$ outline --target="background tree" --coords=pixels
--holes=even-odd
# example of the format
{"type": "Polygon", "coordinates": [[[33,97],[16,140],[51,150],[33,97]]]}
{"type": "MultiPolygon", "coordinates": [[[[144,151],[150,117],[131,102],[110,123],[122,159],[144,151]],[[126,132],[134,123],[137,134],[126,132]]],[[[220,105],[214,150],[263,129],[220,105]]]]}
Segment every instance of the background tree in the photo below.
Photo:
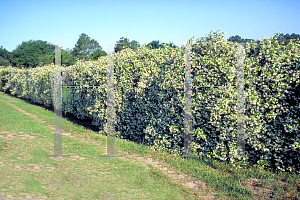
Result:
{"type": "Polygon", "coordinates": [[[234,36],[229,37],[228,41],[236,42],[239,43],[254,42],[256,41],[253,39],[246,39],[248,38],[244,39],[242,38],[238,35],[234,36]]]}
{"type": "Polygon", "coordinates": [[[168,42],[170,43],[167,43],[167,45],[173,48],[174,48],[178,47],[172,42],[168,42]]]}
{"type": "MultiPolygon", "coordinates": [[[[172,42],[168,42],[170,43],[162,43],[160,44],[164,45],[164,44],[172,48],[176,48],[177,46],[172,42]]],[[[161,47],[163,48],[165,47],[161,47]]]]}
{"type": "Polygon", "coordinates": [[[297,39],[295,40],[300,39],[300,35],[298,34],[292,33],[294,34],[288,35],[290,34],[285,34],[285,35],[281,33],[277,38],[277,39],[280,44],[286,45],[290,43],[290,41],[295,39],[297,39]]]}
{"type": "Polygon", "coordinates": [[[130,43],[129,47],[134,50],[137,50],[138,47],[140,47],[140,45],[137,41],[133,40],[130,42],[130,43]]]}
{"type": "Polygon", "coordinates": [[[74,65],[76,62],[76,57],[72,54],[72,50],[70,50],[67,48],[66,50],[62,49],[61,52],[61,61],[62,65],[71,66],[69,65],[74,65]]]}
{"type": "Polygon", "coordinates": [[[0,66],[9,66],[11,64],[12,54],[12,53],[8,51],[5,48],[4,49],[2,45],[0,48],[0,66]]]}
{"type": "Polygon", "coordinates": [[[116,53],[122,50],[128,48],[132,48],[130,49],[136,50],[139,46],[140,48],[140,44],[137,41],[133,40],[130,42],[130,40],[126,38],[122,37],[121,37],[119,41],[117,41],[117,43],[114,48],[114,52],[116,52],[116,53]]]}
{"type": "Polygon", "coordinates": [[[2,57],[0,57],[0,66],[9,66],[11,64],[9,60],[2,57]]]}
{"type": "Polygon", "coordinates": [[[242,40],[244,40],[244,43],[250,42],[248,43],[252,42],[256,42],[255,41],[254,39],[246,39],[248,38],[242,40]]]}
{"type": "Polygon", "coordinates": [[[170,46],[168,47],[176,48],[177,46],[173,43],[172,42],[166,43],[160,43],[159,40],[153,40],[153,41],[147,44],[146,46],[151,49],[153,49],[164,48],[164,44],[170,46]]]}
{"type": "Polygon", "coordinates": [[[151,49],[154,49],[163,48],[165,47],[161,44],[160,44],[159,40],[153,40],[153,41],[147,44],[146,46],[151,49]]]}
{"type": "Polygon", "coordinates": [[[130,43],[128,39],[123,37],[118,41],[117,40],[117,44],[115,46],[114,50],[116,53],[122,50],[123,49],[124,49],[128,48],[130,43]]]}
{"type": "Polygon", "coordinates": [[[92,39],[87,35],[84,33],[82,33],[77,41],[74,48],[73,49],[72,54],[78,58],[81,59],[85,60],[89,60],[92,53],[93,53],[99,49],[102,50],[102,48],[96,40],[92,39]]]}
{"type": "Polygon", "coordinates": [[[26,42],[22,42],[22,44],[18,45],[16,49],[12,51],[12,58],[11,62],[13,66],[19,66],[17,67],[23,66],[26,68],[34,68],[34,67],[48,64],[53,63],[55,46],[51,44],[49,44],[45,41],[40,40],[34,41],[35,40],[30,40],[26,42]]]}
{"type": "Polygon", "coordinates": [[[45,54],[41,54],[37,56],[37,58],[39,62],[38,61],[38,66],[43,67],[41,66],[47,65],[53,62],[53,63],[55,62],[54,57],[55,52],[53,53],[45,54]]]}
{"type": "Polygon", "coordinates": [[[92,53],[90,58],[92,59],[90,60],[96,60],[100,57],[102,56],[106,56],[108,54],[106,52],[100,49],[97,49],[96,51],[92,53]]]}
{"type": "Polygon", "coordinates": [[[242,41],[242,38],[238,35],[234,36],[230,36],[228,40],[228,41],[237,42],[238,43],[242,41]]]}
{"type": "MultiPolygon", "coordinates": [[[[294,33],[290,35],[291,34],[285,34],[285,35],[281,33],[277,38],[278,42],[281,44],[285,45],[289,44],[291,40],[298,39],[300,40],[300,35],[294,33]]],[[[233,36],[229,37],[228,41],[237,42],[239,43],[254,42],[258,44],[261,42],[258,40],[254,41],[256,40],[250,39],[244,39],[237,35],[235,36],[233,36]]]]}

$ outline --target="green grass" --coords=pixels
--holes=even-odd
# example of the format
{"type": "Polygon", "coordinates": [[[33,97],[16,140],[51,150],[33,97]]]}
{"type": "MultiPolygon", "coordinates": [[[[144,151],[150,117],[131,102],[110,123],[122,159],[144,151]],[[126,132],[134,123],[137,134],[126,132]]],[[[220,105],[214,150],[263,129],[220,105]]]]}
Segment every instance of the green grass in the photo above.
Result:
{"type": "Polygon", "coordinates": [[[269,192],[264,192],[260,195],[255,195],[253,189],[244,189],[240,184],[247,179],[264,179],[266,182],[250,184],[255,188],[268,189],[273,193],[272,199],[299,199],[296,195],[300,196],[300,180],[299,175],[288,173],[273,173],[262,169],[258,166],[251,168],[237,170],[229,165],[216,161],[204,161],[191,158],[187,159],[176,157],[160,151],[155,151],[144,145],[134,143],[128,140],[116,139],[116,154],[124,155],[126,159],[114,157],[97,157],[106,153],[106,137],[93,130],[81,122],[70,117],[62,119],[63,129],[72,133],[71,137],[62,135],[63,155],[71,155],[71,157],[56,158],[46,157],[46,155],[53,155],[54,150],[53,137],[53,131],[50,127],[54,122],[54,112],[43,107],[28,103],[28,101],[13,97],[0,91],[0,195],[2,199],[10,198],[22,199],[26,198],[39,199],[199,199],[199,192],[195,196],[195,191],[176,183],[161,170],[151,165],[130,161],[130,155],[137,155],[141,157],[151,156],[168,164],[175,169],[192,177],[197,180],[201,180],[214,189],[215,199],[264,199],[263,195],[269,192]],[[23,113],[4,102],[2,100],[9,102],[28,113],[33,114],[46,122],[41,122],[23,113]],[[283,181],[285,185],[275,185],[277,180],[283,181]]]}

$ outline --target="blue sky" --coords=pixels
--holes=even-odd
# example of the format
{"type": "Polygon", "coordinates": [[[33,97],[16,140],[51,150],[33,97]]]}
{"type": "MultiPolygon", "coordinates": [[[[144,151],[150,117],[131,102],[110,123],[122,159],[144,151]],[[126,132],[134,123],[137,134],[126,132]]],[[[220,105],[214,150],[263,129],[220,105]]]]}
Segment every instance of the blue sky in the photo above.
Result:
{"type": "MultiPolygon", "coordinates": [[[[178,1],[156,0],[149,1],[137,0],[106,0],[90,0],[80,1],[74,0],[70,1],[62,0],[41,1],[19,0],[10,1],[6,0],[0,0],[0,45],[11,51],[24,41],[33,40],[41,40],[49,42],[69,42],[69,44],[62,44],[63,49],[67,48],[72,49],[77,41],[81,33],[87,34],[90,38],[100,42],[116,42],[122,37],[128,38],[130,41],[135,40],[141,43],[148,43],[154,40],[167,43],[172,42],[178,46],[183,45],[175,42],[186,42],[190,37],[195,36],[197,38],[205,36],[210,30],[224,32],[226,39],[235,35],[239,35],[243,38],[255,39],[256,40],[271,37],[277,32],[293,34],[292,33],[300,34],[300,0],[255,0],[250,1],[236,0],[182,0],[178,1]]],[[[105,51],[107,51],[107,44],[100,44],[105,51]]]]}

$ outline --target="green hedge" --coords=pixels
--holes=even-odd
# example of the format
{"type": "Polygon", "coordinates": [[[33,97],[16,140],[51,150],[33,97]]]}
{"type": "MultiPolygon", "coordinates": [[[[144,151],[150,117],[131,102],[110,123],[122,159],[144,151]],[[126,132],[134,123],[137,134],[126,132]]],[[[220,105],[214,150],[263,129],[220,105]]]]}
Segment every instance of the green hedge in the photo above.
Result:
{"type": "MultiPolygon", "coordinates": [[[[262,40],[260,44],[250,43],[245,44],[244,76],[245,116],[245,126],[246,156],[239,159],[233,157],[237,148],[237,111],[236,66],[238,58],[237,53],[238,44],[224,39],[224,33],[212,32],[205,38],[199,38],[192,45],[191,54],[192,86],[192,121],[193,138],[192,147],[195,155],[203,155],[241,165],[245,164],[249,155],[257,156],[259,162],[271,161],[272,167],[279,170],[299,170],[299,150],[297,146],[299,141],[299,51],[299,41],[293,41],[287,46],[279,45],[275,36],[269,39],[262,40]],[[212,87],[221,85],[230,87],[212,87]]],[[[173,154],[182,155],[184,148],[184,107],[185,47],[152,49],[141,46],[135,51],[131,49],[126,49],[114,54],[114,70],[116,125],[117,136],[125,139],[138,140],[155,148],[163,149],[173,154]]],[[[96,61],[79,61],[74,65],[67,68],[66,77],[63,81],[63,85],[85,86],[81,89],[72,87],[63,89],[63,93],[69,96],[63,102],[63,111],[71,113],[81,119],[91,119],[91,123],[103,130],[106,124],[106,107],[107,57],[103,56],[96,61]],[[97,88],[85,87],[98,84],[97,88]]],[[[12,68],[0,69],[1,90],[22,97],[53,107],[52,96],[54,64],[34,69],[30,73],[30,84],[26,80],[27,76],[25,71],[12,68]]]]}

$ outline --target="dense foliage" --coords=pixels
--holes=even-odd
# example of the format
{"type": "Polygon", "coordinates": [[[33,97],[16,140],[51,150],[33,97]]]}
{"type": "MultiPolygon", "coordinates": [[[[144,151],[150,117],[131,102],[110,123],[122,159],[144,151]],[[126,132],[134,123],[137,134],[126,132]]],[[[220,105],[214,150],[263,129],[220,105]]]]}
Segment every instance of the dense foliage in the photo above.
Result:
{"type": "Polygon", "coordinates": [[[37,40],[37,41],[30,40],[26,42],[22,42],[16,49],[12,51],[13,57],[11,62],[13,66],[17,66],[18,67],[23,66],[26,68],[33,68],[37,66],[44,65],[42,64],[48,65],[53,62],[54,58],[54,52],[55,46],[47,43],[46,41],[37,40]]]}
{"type": "MultiPolygon", "coordinates": [[[[192,146],[194,154],[209,156],[238,165],[244,165],[249,155],[255,156],[257,162],[267,165],[267,160],[275,170],[300,170],[299,162],[299,113],[300,47],[299,41],[290,41],[286,47],[277,41],[278,34],[269,39],[261,40],[259,44],[251,42],[245,44],[244,75],[245,114],[246,128],[245,132],[246,150],[246,156],[239,159],[233,157],[237,148],[236,129],[237,124],[236,95],[236,65],[238,60],[237,49],[239,44],[224,39],[224,33],[212,32],[207,37],[198,39],[192,45],[191,57],[192,81],[192,115],[193,139],[192,146]]],[[[117,136],[125,139],[138,140],[155,148],[163,149],[174,154],[181,155],[184,149],[183,137],[184,131],[184,106],[185,102],[184,93],[185,69],[185,47],[172,47],[163,43],[163,48],[150,49],[143,45],[134,50],[129,48],[113,53],[114,57],[116,126],[117,136]]],[[[79,61],[74,65],[67,68],[66,77],[63,81],[63,85],[76,86],[83,86],[78,88],[71,87],[62,89],[67,96],[63,101],[63,111],[72,113],[80,119],[90,119],[93,124],[99,126],[100,130],[106,129],[106,112],[107,106],[105,85],[107,81],[107,56],[102,56],[96,61],[79,61]]],[[[52,106],[53,73],[55,66],[52,64],[30,72],[29,83],[26,71],[10,68],[0,69],[1,90],[22,97],[31,99],[36,102],[52,106]]]]}
{"type": "Polygon", "coordinates": [[[8,66],[11,62],[12,54],[4,48],[3,47],[2,45],[0,48],[0,66],[8,66]]]}

